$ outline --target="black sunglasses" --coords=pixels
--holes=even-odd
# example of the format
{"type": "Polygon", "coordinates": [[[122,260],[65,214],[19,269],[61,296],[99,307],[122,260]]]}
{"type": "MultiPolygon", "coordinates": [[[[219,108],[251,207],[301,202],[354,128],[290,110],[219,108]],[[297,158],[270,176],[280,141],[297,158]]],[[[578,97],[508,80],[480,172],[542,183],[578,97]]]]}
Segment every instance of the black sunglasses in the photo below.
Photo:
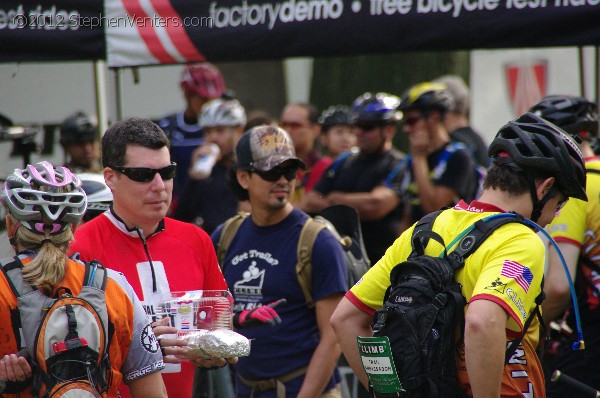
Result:
{"type": "Polygon", "coordinates": [[[355,126],[359,129],[364,132],[370,132],[375,130],[376,128],[381,127],[382,127],[382,125],[366,123],[359,123],[355,126]]]}
{"type": "Polygon", "coordinates": [[[157,173],[161,176],[162,180],[170,180],[174,178],[176,173],[176,163],[172,161],[170,165],[159,169],[148,168],[142,167],[132,167],[112,166],[108,166],[112,169],[125,175],[133,181],[140,182],[148,182],[152,181],[157,173]]]}
{"type": "Polygon", "coordinates": [[[420,120],[424,118],[423,116],[410,116],[412,117],[405,118],[403,121],[404,125],[409,126],[413,126],[420,120]]]}
{"type": "Polygon", "coordinates": [[[271,182],[275,182],[279,180],[283,176],[288,181],[295,180],[298,168],[293,168],[274,168],[268,171],[253,170],[252,172],[260,176],[263,180],[271,182]]]}

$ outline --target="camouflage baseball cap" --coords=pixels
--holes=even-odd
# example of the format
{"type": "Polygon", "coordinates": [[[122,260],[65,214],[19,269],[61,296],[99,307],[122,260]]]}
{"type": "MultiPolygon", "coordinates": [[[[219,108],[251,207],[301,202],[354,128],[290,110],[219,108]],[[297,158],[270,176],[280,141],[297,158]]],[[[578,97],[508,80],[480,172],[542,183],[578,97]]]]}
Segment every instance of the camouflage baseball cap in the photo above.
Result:
{"type": "Polygon", "coordinates": [[[285,162],[291,163],[301,168],[306,169],[304,162],[297,158],[295,152],[294,145],[290,137],[286,131],[278,127],[263,125],[252,128],[243,134],[236,147],[237,163],[238,168],[251,171],[253,170],[268,171],[280,165],[285,162]]]}

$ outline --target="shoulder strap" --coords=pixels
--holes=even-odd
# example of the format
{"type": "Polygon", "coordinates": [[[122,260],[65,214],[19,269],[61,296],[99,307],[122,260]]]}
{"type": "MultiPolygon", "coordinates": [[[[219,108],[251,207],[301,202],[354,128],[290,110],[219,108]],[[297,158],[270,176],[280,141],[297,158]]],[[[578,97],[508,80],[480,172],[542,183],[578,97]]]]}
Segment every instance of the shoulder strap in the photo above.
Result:
{"type": "Polygon", "coordinates": [[[11,289],[14,295],[18,298],[25,294],[26,294],[36,289],[23,280],[22,269],[23,265],[18,256],[14,257],[5,258],[0,260],[0,266],[11,289]]]}
{"type": "Polygon", "coordinates": [[[83,286],[91,286],[101,290],[105,290],[106,286],[107,276],[107,272],[103,265],[97,260],[93,260],[90,262],[84,262],[85,266],[85,273],[84,277],[83,286]]]}
{"type": "Polygon", "coordinates": [[[349,151],[345,151],[336,158],[333,162],[330,167],[330,170],[334,171],[334,173],[349,156],[350,156],[351,152],[349,151]]]}
{"type": "MultiPolygon", "coordinates": [[[[464,260],[471,254],[497,229],[503,225],[513,222],[519,223],[527,225],[522,216],[513,213],[512,215],[505,215],[499,216],[489,219],[482,219],[477,221],[474,225],[474,227],[466,236],[461,239],[456,248],[450,255],[453,259],[453,266],[457,268],[464,265],[464,260]]],[[[525,322],[522,333],[510,343],[505,353],[505,364],[507,364],[511,358],[524,337],[534,317],[538,318],[542,327],[545,327],[540,310],[540,306],[545,297],[545,293],[543,289],[543,279],[542,281],[542,288],[539,294],[535,299],[536,306],[525,322]]]]}
{"type": "Polygon", "coordinates": [[[297,258],[296,271],[297,277],[305,297],[307,306],[310,308],[314,308],[314,303],[312,295],[312,267],[311,260],[314,243],[321,230],[326,228],[326,225],[320,223],[309,217],[306,221],[301,231],[298,242],[297,251],[297,258]]]}
{"type": "Polygon", "coordinates": [[[416,255],[422,255],[431,235],[426,232],[432,232],[432,227],[435,220],[443,210],[440,210],[435,212],[429,213],[421,218],[417,223],[413,230],[411,239],[412,251],[409,257],[416,255]]]}
{"type": "Polygon", "coordinates": [[[586,173],[599,174],[600,174],[600,170],[598,169],[596,169],[586,168],[586,173]]]}
{"type": "Polygon", "coordinates": [[[463,237],[457,245],[456,249],[449,255],[456,261],[455,268],[459,268],[464,265],[464,260],[476,250],[495,230],[504,225],[513,222],[520,223],[526,225],[522,216],[514,213],[492,216],[493,218],[481,219],[475,222],[472,229],[463,237]]]}
{"type": "Polygon", "coordinates": [[[241,212],[236,215],[228,219],[223,225],[221,232],[219,241],[217,245],[217,255],[218,263],[221,269],[223,269],[223,262],[228,249],[242,222],[248,217],[249,213],[247,212],[241,212]]]}

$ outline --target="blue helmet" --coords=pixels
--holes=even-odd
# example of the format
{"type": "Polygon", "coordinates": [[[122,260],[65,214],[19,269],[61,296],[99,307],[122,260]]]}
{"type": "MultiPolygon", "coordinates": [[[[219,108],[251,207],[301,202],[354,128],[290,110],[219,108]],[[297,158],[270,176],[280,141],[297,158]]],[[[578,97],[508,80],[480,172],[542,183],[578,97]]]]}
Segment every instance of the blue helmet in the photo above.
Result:
{"type": "Polygon", "coordinates": [[[383,92],[380,92],[375,94],[367,92],[356,99],[353,104],[352,107],[355,123],[364,122],[382,124],[393,124],[401,119],[401,114],[398,110],[400,103],[400,98],[396,96],[383,92]]]}

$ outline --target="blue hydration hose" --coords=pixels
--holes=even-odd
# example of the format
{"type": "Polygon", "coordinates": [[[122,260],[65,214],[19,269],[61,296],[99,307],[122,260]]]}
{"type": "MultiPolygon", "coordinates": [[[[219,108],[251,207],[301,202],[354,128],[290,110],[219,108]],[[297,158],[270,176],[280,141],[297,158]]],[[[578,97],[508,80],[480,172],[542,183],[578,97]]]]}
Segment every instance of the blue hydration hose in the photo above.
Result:
{"type": "MultiPolygon", "coordinates": [[[[542,233],[549,241],[557,252],[566,275],[571,295],[571,298],[573,305],[578,340],[572,344],[572,350],[580,350],[585,349],[585,344],[582,331],[578,304],[574,285],[566,262],[558,246],[554,240],[541,226],[529,219],[513,213],[497,213],[481,219],[485,222],[492,219],[499,218],[520,218],[527,225],[542,233]]],[[[447,248],[448,250],[456,244],[466,235],[476,227],[472,225],[452,240],[447,248]]],[[[441,258],[443,252],[440,255],[441,258]]]]}

